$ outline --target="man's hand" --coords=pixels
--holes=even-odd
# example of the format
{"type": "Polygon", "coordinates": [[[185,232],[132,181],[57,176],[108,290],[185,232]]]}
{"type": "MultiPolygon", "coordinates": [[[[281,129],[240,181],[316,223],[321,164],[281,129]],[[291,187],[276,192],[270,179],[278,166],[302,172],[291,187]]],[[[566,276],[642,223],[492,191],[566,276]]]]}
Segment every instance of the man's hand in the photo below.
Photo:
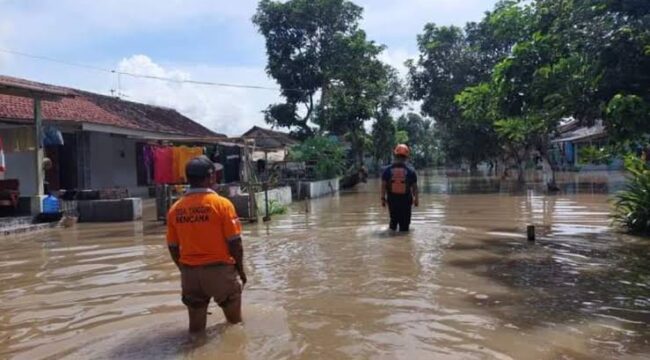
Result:
{"type": "Polygon", "coordinates": [[[416,197],[415,196],[413,203],[414,206],[417,207],[419,206],[419,199],[416,197]]]}
{"type": "Polygon", "coordinates": [[[244,270],[243,259],[243,249],[241,237],[238,235],[228,241],[229,252],[235,261],[235,267],[244,286],[247,282],[247,277],[244,270]]]}
{"type": "Polygon", "coordinates": [[[385,208],[386,206],[386,200],[387,199],[383,198],[381,200],[381,206],[385,208]]]}
{"type": "Polygon", "coordinates": [[[238,271],[240,279],[241,279],[242,283],[242,285],[246,285],[247,281],[247,277],[244,271],[242,270],[243,271],[238,271]]]}
{"type": "Polygon", "coordinates": [[[177,244],[167,246],[171,257],[178,269],[180,270],[180,260],[179,262],[180,256],[180,250],[177,244]]]}

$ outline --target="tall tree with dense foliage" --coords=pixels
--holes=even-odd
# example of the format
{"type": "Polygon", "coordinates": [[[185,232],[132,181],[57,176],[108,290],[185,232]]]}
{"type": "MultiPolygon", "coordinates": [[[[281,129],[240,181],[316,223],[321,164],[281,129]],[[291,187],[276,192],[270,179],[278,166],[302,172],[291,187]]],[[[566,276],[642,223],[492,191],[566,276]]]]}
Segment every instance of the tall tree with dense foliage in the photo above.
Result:
{"type": "Polygon", "coordinates": [[[357,51],[346,54],[351,59],[345,63],[349,64],[337,83],[332,85],[329,102],[322,110],[318,120],[321,128],[326,130],[335,135],[343,136],[351,143],[356,163],[362,165],[366,146],[366,138],[365,123],[374,118],[385,117],[394,108],[401,106],[402,87],[395,70],[377,59],[381,48],[376,47],[372,42],[368,42],[364,39],[357,39],[358,44],[350,47],[360,47],[357,51]],[[362,58],[354,59],[355,55],[362,58]]]}
{"type": "Polygon", "coordinates": [[[363,9],[347,0],[292,0],[286,1],[262,0],[253,21],[265,37],[268,58],[267,73],[280,83],[285,103],[271,105],[265,112],[265,120],[273,125],[292,129],[304,138],[323,133],[336,135],[350,142],[357,163],[362,164],[367,141],[364,123],[372,119],[381,116],[380,112],[399,106],[398,98],[403,90],[394,69],[378,60],[384,47],[368,39],[365,32],[358,27],[363,9]]]}
{"type": "Polygon", "coordinates": [[[426,25],[423,34],[418,35],[418,43],[420,54],[418,60],[408,62],[409,72],[410,94],[412,98],[423,102],[422,109],[425,114],[434,118],[442,140],[442,145],[450,161],[467,160],[473,168],[481,161],[495,157],[498,150],[496,134],[490,122],[480,121],[465,118],[455,101],[456,96],[466,88],[488,80],[493,70],[492,66],[508,56],[511,48],[526,31],[528,14],[525,8],[519,6],[517,1],[500,1],[493,12],[488,12],[480,23],[470,23],[463,29],[453,26],[449,27],[432,24],[426,25]]]}
{"type": "Polygon", "coordinates": [[[341,68],[340,56],[348,51],[348,44],[352,38],[359,36],[358,22],[361,18],[362,8],[347,0],[295,0],[285,1],[261,0],[253,21],[266,40],[266,48],[268,57],[267,72],[280,84],[285,103],[271,105],[266,111],[266,121],[274,125],[295,129],[302,135],[313,135],[313,121],[319,105],[327,102],[327,98],[332,82],[336,80],[341,68]],[[316,97],[320,91],[320,102],[316,97]]]}
{"type": "Polygon", "coordinates": [[[586,125],[603,118],[614,141],[624,143],[650,132],[648,103],[650,88],[650,54],[646,51],[649,41],[650,18],[649,13],[650,3],[633,0],[586,0],[564,1],[540,0],[524,7],[531,16],[527,34],[514,45],[509,56],[496,64],[489,79],[480,85],[467,88],[456,99],[466,117],[489,119],[502,140],[511,146],[505,148],[512,154],[520,154],[535,150],[541,155],[547,168],[554,170],[549,158],[550,142],[562,118],[574,118],[586,125]]]}
{"type": "Polygon", "coordinates": [[[373,125],[371,134],[372,138],[373,157],[376,163],[380,164],[385,164],[389,163],[392,157],[392,151],[397,142],[396,132],[397,132],[394,119],[390,114],[380,114],[377,118],[373,125]]]}
{"type": "Polygon", "coordinates": [[[331,137],[319,136],[314,136],[291,148],[289,155],[289,159],[293,161],[305,162],[313,166],[314,174],[307,174],[314,176],[317,180],[328,179],[340,176],[344,173],[346,167],[345,160],[345,152],[343,147],[338,140],[331,137]]]}

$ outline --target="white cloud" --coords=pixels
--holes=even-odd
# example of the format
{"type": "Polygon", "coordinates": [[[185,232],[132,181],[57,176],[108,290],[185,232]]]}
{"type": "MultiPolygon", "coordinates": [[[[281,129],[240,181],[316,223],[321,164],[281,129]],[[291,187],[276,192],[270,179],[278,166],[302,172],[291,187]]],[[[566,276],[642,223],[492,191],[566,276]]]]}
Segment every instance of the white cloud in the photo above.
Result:
{"type": "Polygon", "coordinates": [[[388,48],[382,52],[379,58],[383,62],[392,66],[397,69],[402,77],[405,77],[407,73],[407,68],[404,63],[409,59],[413,59],[417,57],[417,53],[412,53],[403,48],[388,48]]]}
{"type": "MultiPolygon", "coordinates": [[[[174,108],[196,121],[213,130],[231,135],[240,135],[254,125],[264,125],[262,111],[271,103],[279,101],[278,93],[274,91],[197,85],[136,78],[122,76],[122,92],[128,100],[174,108]]],[[[135,55],[121,60],[118,66],[119,71],[183,80],[206,80],[227,83],[239,83],[254,84],[271,87],[275,87],[274,83],[268,79],[262,68],[220,67],[201,65],[188,67],[176,66],[162,66],[144,55],[135,55]]]]}
{"type": "MultiPolygon", "coordinates": [[[[74,62],[87,62],[105,68],[112,68],[124,54],[147,53],[166,47],[166,35],[197,25],[223,25],[228,31],[203,34],[188,40],[195,44],[189,51],[215,46],[236,43],[238,47],[230,48],[226,60],[187,65],[191,55],[182,51],[175,53],[166,52],[165,58],[134,55],[119,61],[120,70],[164,77],[271,86],[276,86],[264,73],[265,55],[262,40],[251,22],[258,0],[42,0],[36,1],[0,0],[0,47],[53,57],[74,62]],[[151,40],[148,48],[142,48],[142,39],[151,40]]],[[[277,92],[168,83],[152,80],[133,79],[123,76],[121,90],[129,99],[175,108],[212,129],[235,136],[252,125],[264,123],[260,111],[280,99],[277,92]]],[[[492,8],[496,0],[352,0],[365,8],[362,27],[367,30],[369,38],[389,47],[380,57],[405,75],[404,61],[417,55],[416,36],[427,22],[462,25],[467,21],[480,19],[483,12],[492,8]]],[[[0,73],[107,94],[116,84],[115,76],[52,63],[41,62],[0,53],[0,73]]]]}

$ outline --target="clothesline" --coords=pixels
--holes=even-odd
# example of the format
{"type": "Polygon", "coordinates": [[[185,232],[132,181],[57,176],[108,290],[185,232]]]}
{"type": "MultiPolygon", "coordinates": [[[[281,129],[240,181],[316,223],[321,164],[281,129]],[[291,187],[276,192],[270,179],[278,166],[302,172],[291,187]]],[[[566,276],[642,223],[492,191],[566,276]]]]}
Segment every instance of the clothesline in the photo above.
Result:
{"type": "Polygon", "coordinates": [[[193,158],[205,154],[205,149],[201,147],[173,146],[145,145],[143,152],[143,158],[145,169],[147,169],[147,176],[156,184],[183,184],[187,182],[185,175],[185,165],[193,158]]]}

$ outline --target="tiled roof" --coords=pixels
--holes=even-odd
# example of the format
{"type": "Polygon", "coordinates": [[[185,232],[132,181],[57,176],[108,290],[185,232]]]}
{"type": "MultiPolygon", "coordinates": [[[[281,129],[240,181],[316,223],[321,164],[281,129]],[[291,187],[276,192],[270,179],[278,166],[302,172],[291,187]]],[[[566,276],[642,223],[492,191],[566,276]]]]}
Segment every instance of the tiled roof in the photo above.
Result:
{"type": "Polygon", "coordinates": [[[255,139],[257,147],[268,148],[280,148],[296,144],[299,142],[289,136],[291,135],[281,132],[255,126],[242,135],[242,138],[251,139],[255,139]]]}
{"type": "MultiPolygon", "coordinates": [[[[74,89],[48,85],[10,77],[0,76],[0,84],[5,83],[19,84],[49,90],[55,90],[74,96],[63,98],[59,101],[42,101],[43,120],[48,121],[53,121],[95,124],[165,134],[196,137],[226,137],[210,130],[172,109],[132,102],[109,96],[92,93],[74,89]]],[[[29,98],[6,95],[0,95],[0,119],[22,122],[33,122],[33,101],[29,98]]]]}
{"type": "Polygon", "coordinates": [[[16,78],[0,76],[0,94],[7,94],[31,97],[35,96],[46,97],[58,97],[71,95],[68,89],[50,85],[43,84],[16,78]]]}
{"type": "Polygon", "coordinates": [[[552,141],[553,143],[568,142],[576,142],[587,141],[593,139],[604,137],[608,134],[607,133],[602,121],[598,120],[593,126],[588,126],[578,127],[572,130],[564,132],[557,138],[552,141]]]}

